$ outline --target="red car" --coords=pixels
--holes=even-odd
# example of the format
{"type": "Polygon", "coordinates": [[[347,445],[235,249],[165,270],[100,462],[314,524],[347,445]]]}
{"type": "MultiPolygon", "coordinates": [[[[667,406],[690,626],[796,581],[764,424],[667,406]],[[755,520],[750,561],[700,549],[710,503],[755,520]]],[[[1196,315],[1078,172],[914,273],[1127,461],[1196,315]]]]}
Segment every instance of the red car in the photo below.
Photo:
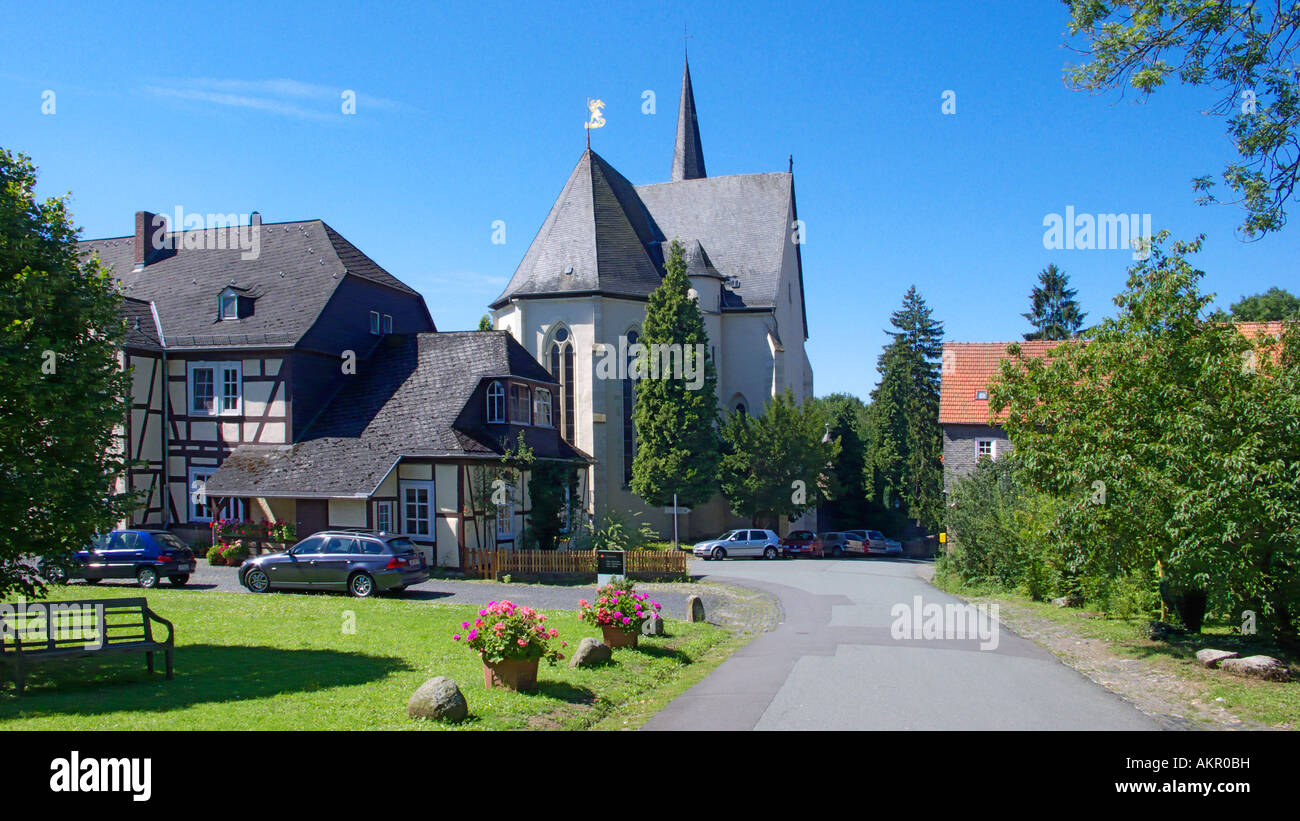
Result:
{"type": "Polygon", "coordinates": [[[823,554],[823,541],[812,531],[800,530],[802,531],[793,531],[779,541],[784,557],[792,558],[802,556],[822,558],[823,554]]]}

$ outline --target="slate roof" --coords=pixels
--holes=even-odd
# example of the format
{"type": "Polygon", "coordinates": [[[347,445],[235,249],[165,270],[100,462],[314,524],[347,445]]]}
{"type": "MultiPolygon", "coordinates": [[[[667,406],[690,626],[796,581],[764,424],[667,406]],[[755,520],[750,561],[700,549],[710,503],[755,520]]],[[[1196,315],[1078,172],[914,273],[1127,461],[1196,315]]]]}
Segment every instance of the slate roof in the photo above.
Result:
{"type": "Polygon", "coordinates": [[[420,295],[382,268],[321,220],[303,221],[166,233],[169,250],[155,252],[155,258],[139,272],[134,270],[134,236],[80,241],[79,250],[84,255],[97,254],[123,285],[125,296],[155,304],[168,347],[207,347],[231,345],[293,346],[309,330],[344,277],[354,276],[410,295],[420,295]],[[256,295],[254,313],[234,323],[218,320],[218,294],[231,285],[247,295],[256,295]],[[257,232],[258,254],[256,259],[242,259],[243,247],[251,246],[253,230],[257,232]]]}
{"type": "Polygon", "coordinates": [[[120,312],[127,322],[127,334],[123,344],[126,349],[156,352],[164,349],[159,337],[151,303],[141,300],[128,297],[123,299],[120,312]]]}
{"type": "MultiPolygon", "coordinates": [[[[1010,342],[977,343],[946,342],[943,347],[939,424],[965,424],[990,425],[989,401],[975,398],[977,391],[987,390],[989,381],[998,373],[1000,362],[1008,357],[1006,350],[1010,342]]],[[[1023,357],[1043,357],[1047,350],[1063,343],[1043,341],[1021,341],[1019,345],[1023,357]]],[[[1005,409],[992,424],[998,424],[1006,420],[1005,409]]]]}
{"type": "Polygon", "coordinates": [[[676,238],[691,252],[698,243],[717,273],[738,283],[727,292],[726,308],[770,308],[776,304],[779,275],[788,243],[795,250],[788,223],[793,195],[793,176],[789,172],[725,176],[634,186],[592,150],[585,151],[509,283],[490,307],[497,308],[516,297],[599,294],[647,297],[661,282],[664,247],[676,238]]]}
{"type": "Polygon", "coordinates": [[[707,177],[691,80],[688,60],[685,60],[682,89],[680,98],[675,147],[670,180],[677,181],[707,177]]]}
{"type": "MultiPolygon", "coordinates": [[[[493,377],[512,376],[553,385],[557,382],[505,331],[468,331],[396,336],[359,367],[356,379],[339,392],[296,444],[280,446],[243,445],[232,452],[206,486],[213,495],[288,497],[363,497],[371,494],[401,457],[460,458],[493,458],[503,453],[503,445],[513,445],[518,428],[484,424],[481,405],[470,401],[483,382],[493,377]]],[[[539,458],[588,459],[586,455],[562,441],[556,429],[524,428],[527,442],[539,458]]]]}

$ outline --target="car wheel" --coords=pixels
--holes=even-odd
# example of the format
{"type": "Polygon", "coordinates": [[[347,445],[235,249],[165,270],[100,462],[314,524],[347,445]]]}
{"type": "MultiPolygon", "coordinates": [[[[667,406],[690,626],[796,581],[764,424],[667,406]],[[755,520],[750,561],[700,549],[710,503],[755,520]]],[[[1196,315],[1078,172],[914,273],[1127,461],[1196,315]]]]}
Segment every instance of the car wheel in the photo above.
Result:
{"type": "Polygon", "coordinates": [[[352,576],[348,582],[348,590],[351,595],[358,598],[365,598],[374,595],[375,591],[375,584],[373,578],[367,573],[361,572],[352,576]]]}
{"type": "Polygon", "coordinates": [[[181,575],[170,576],[169,579],[170,583],[175,586],[183,586],[187,584],[190,578],[190,574],[179,574],[181,575]]]}
{"type": "Polygon", "coordinates": [[[764,558],[768,560],[773,560],[777,558],[778,554],[775,548],[771,546],[765,548],[764,554],[764,558]]]}
{"type": "Polygon", "coordinates": [[[259,568],[255,567],[247,572],[244,578],[244,584],[251,592],[258,593],[264,593],[269,591],[270,587],[269,578],[265,572],[259,568]]]}
{"type": "Polygon", "coordinates": [[[39,574],[52,584],[61,585],[66,585],[68,582],[68,575],[66,571],[61,568],[53,566],[47,566],[43,563],[37,567],[39,574]]]}
{"type": "Polygon", "coordinates": [[[835,546],[832,550],[832,556],[835,558],[839,558],[843,556],[843,549],[839,546],[835,546]]]}
{"type": "Polygon", "coordinates": [[[138,570],[136,576],[137,581],[140,587],[147,589],[151,589],[157,586],[159,581],[159,576],[156,569],[145,567],[138,570]]]}
{"type": "Polygon", "coordinates": [[[712,555],[713,560],[722,560],[726,558],[726,552],[723,548],[719,547],[713,550],[712,555]]]}

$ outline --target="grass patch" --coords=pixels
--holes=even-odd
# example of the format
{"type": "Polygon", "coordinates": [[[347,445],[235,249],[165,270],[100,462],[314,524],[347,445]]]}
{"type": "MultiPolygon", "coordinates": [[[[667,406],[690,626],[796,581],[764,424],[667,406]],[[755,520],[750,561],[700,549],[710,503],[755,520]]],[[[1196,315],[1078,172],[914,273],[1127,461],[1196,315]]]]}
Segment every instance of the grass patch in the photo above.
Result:
{"type": "MultiPolygon", "coordinates": [[[[363,600],[321,594],[239,594],[154,590],[146,593],[152,609],[176,625],[177,644],[174,681],[146,674],[143,654],[111,654],[101,659],[58,660],[30,668],[26,693],[19,699],[7,674],[0,685],[0,730],[156,730],[439,729],[441,725],[406,718],[406,700],[427,678],[443,674],[458,681],[472,714],[458,729],[584,729],[596,726],[638,726],[655,711],[645,712],[647,704],[664,704],[722,661],[738,644],[731,634],[715,625],[666,620],[669,636],[642,638],[639,650],[615,650],[614,665],[573,671],[564,663],[539,668],[539,691],[527,694],[485,689],[479,659],[450,638],[479,608],[386,598],[363,600]],[[344,632],[354,617],[355,633],[344,632]]],[[[574,649],[582,637],[600,633],[579,620],[575,611],[547,611],[549,622],[574,649]]],[[[53,591],[52,599],[121,597],[122,592],[79,587],[53,591]]]]}
{"type": "Polygon", "coordinates": [[[1175,675],[1188,692],[1185,698],[1190,713],[1195,703],[1217,704],[1243,720],[1279,729],[1300,730],[1300,681],[1265,682],[1202,667],[1194,656],[1199,649],[1212,648],[1238,652],[1240,656],[1271,655],[1289,666],[1294,674],[1300,673],[1300,658],[1265,640],[1234,633],[1231,624],[1207,621],[1200,634],[1175,635],[1167,640],[1153,640],[1146,634],[1149,618],[1134,616],[1119,617],[1082,608],[1063,608],[1047,602],[1037,602],[1023,595],[998,591],[982,586],[962,586],[949,577],[935,577],[935,584],[953,594],[976,601],[998,602],[1004,619],[1013,629],[1027,620],[1047,622],[1080,639],[1094,639],[1105,643],[1105,651],[1119,658],[1139,660],[1152,672],[1175,675]]]}

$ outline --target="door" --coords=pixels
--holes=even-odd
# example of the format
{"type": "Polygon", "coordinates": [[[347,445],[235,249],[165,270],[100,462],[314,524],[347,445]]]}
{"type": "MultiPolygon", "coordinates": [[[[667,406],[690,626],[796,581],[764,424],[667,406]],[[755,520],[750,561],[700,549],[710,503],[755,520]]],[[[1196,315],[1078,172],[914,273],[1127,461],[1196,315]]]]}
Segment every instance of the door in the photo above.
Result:
{"type": "Polygon", "coordinates": [[[304,540],[283,555],[274,557],[269,561],[262,563],[272,584],[293,587],[307,586],[307,576],[313,560],[317,558],[325,543],[325,536],[314,536],[304,540]]]}
{"type": "Polygon", "coordinates": [[[297,523],[297,534],[299,538],[304,538],[328,528],[328,500],[320,499],[300,499],[296,501],[297,523]]]}
{"type": "Polygon", "coordinates": [[[764,534],[763,531],[753,530],[748,530],[743,545],[743,555],[752,557],[761,555],[765,542],[763,538],[764,534]]]}
{"type": "Polygon", "coordinates": [[[358,560],[357,551],[357,538],[345,535],[331,535],[324,538],[324,543],[319,553],[311,556],[303,568],[303,579],[309,586],[335,586],[341,589],[346,584],[349,568],[358,560]]]}
{"type": "Polygon", "coordinates": [[[99,552],[97,565],[91,564],[96,570],[96,576],[100,578],[133,578],[135,574],[135,566],[143,559],[141,542],[139,534],[133,531],[120,531],[113,533],[106,547],[99,552]]]}

